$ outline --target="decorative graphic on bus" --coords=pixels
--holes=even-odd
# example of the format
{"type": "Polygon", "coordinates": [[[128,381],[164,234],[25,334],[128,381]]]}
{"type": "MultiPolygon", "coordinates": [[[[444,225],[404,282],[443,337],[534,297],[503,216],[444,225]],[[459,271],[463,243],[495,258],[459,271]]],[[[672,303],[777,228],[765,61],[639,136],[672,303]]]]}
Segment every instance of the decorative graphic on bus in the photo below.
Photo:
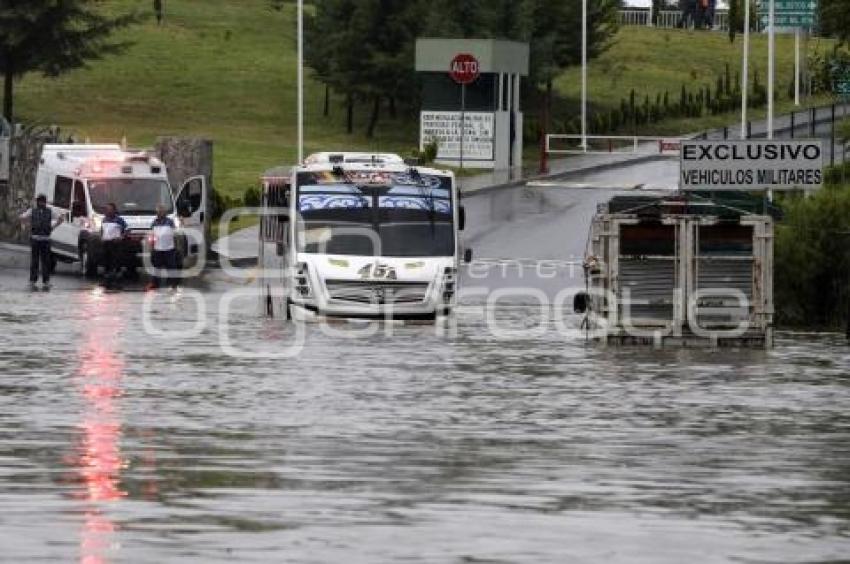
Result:
{"type": "Polygon", "coordinates": [[[370,208],[372,203],[370,199],[363,196],[328,194],[316,194],[314,195],[301,195],[299,199],[299,209],[302,213],[313,211],[333,209],[363,209],[370,208]]]}
{"type": "Polygon", "coordinates": [[[424,211],[428,212],[433,211],[440,214],[451,214],[451,204],[448,200],[424,197],[394,196],[381,196],[379,199],[379,207],[386,209],[402,209],[424,211]]]}

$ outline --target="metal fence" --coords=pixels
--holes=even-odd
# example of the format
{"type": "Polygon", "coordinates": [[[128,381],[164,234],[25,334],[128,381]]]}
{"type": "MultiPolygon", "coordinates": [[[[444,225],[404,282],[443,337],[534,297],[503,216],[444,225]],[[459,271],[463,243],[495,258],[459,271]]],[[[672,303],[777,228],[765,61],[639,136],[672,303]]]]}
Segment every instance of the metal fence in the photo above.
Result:
{"type": "MultiPolygon", "coordinates": [[[[624,9],[619,11],[619,24],[622,26],[638,26],[664,28],[668,29],[688,27],[692,27],[692,23],[684,23],[681,11],[675,10],[663,10],[654,15],[650,9],[631,8],[633,9],[624,9]]],[[[729,27],[729,14],[727,10],[717,10],[714,14],[712,29],[716,31],[728,31],[729,27]]]]}
{"type": "MultiPolygon", "coordinates": [[[[785,115],[777,116],[774,121],[774,139],[817,138],[824,140],[825,162],[831,166],[850,162],[850,139],[842,139],[838,128],[842,121],[850,118],[850,103],[844,104],[835,104],[798,110],[785,115]]],[[[544,159],[551,156],[585,154],[653,155],[674,157],[678,156],[683,138],[677,137],[602,135],[548,134],[545,139],[544,159]]],[[[740,126],[729,126],[704,132],[693,137],[710,140],[719,140],[748,138],[757,139],[767,137],[766,120],[748,121],[743,137],[740,126]]]]}
{"type": "MultiPolygon", "coordinates": [[[[838,126],[844,119],[850,119],[850,104],[832,104],[828,105],[793,111],[789,114],[777,116],[774,121],[774,139],[796,139],[819,138],[824,140],[824,149],[827,163],[832,166],[850,161],[850,139],[841,139],[838,126]]],[[[726,127],[705,132],[700,136],[705,139],[734,139],[749,138],[758,139],[767,137],[766,121],[762,120],[755,122],[751,120],[746,124],[746,133],[742,136],[741,127],[726,127]]]]}
{"type": "Polygon", "coordinates": [[[546,138],[546,155],[595,154],[624,154],[645,155],[678,156],[683,138],[675,137],[625,136],[613,136],[591,135],[586,136],[561,134],[548,134],[546,138]]]}

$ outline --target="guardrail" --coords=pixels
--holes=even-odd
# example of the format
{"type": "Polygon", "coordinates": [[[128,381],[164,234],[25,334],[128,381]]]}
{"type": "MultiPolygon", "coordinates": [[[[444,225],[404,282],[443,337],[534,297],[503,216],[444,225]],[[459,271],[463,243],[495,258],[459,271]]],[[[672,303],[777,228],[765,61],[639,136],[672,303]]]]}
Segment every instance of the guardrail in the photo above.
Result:
{"type": "Polygon", "coordinates": [[[622,136],[589,135],[584,137],[580,135],[548,134],[545,141],[545,156],[560,155],[593,154],[619,154],[673,156],[678,156],[681,148],[681,142],[686,138],[678,137],[622,136]]]}
{"type": "MultiPolygon", "coordinates": [[[[624,26],[636,26],[653,27],[669,29],[678,28],[694,28],[694,22],[685,20],[681,11],[677,10],[663,10],[653,15],[650,9],[631,8],[619,10],[619,25],[624,26]]],[[[729,31],[729,15],[727,10],[715,10],[712,29],[716,31],[729,31]]]]}

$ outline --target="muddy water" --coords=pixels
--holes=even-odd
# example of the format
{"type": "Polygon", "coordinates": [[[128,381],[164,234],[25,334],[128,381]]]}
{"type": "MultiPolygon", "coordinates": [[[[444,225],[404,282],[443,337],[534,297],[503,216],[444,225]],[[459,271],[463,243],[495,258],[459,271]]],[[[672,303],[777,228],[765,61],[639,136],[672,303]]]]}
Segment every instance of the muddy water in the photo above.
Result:
{"type": "Polygon", "coordinates": [[[237,299],[226,316],[223,287],[208,288],[202,295],[157,296],[145,312],[143,293],[104,294],[73,279],[60,279],[52,294],[22,293],[19,278],[0,277],[0,557],[3,561],[186,562],[837,562],[850,555],[850,362],[841,337],[780,335],[775,351],[712,352],[598,349],[559,334],[548,317],[534,330],[535,310],[508,305],[492,316],[503,328],[530,327],[525,335],[494,337],[481,310],[469,306],[458,315],[456,334],[440,335],[431,327],[401,327],[371,335],[365,326],[355,339],[325,334],[318,326],[299,331],[256,317],[248,300],[237,299]],[[272,359],[271,354],[282,356],[304,337],[298,356],[272,359]]]}

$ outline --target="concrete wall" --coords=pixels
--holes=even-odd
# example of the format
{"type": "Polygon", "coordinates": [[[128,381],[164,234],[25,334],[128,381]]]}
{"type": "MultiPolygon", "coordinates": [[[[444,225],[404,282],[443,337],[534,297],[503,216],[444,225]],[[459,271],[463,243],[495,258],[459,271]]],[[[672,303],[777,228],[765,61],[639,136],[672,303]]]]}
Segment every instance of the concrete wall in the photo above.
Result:
{"type": "Polygon", "coordinates": [[[213,142],[207,139],[179,137],[161,137],[156,140],[155,153],[159,159],[163,161],[168,170],[169,181],[176,196],[186,180],[191,177],[201,175],[205,176],[207,180],[208,194],[205,216],[206,222],[205,229],[207,248],[209,249],[211,236],[210,229],[213,213],[213,200],[212,196],[213,178],[213,142]]]}
{"type": "Polygon", "coordinates": [[[11,139],[10,147],[11,161],[9,183],[0,185],[0,239],[15,242],[23,242],[26,234],[22,232],[17,215],[33,204],[34,196],[35,179],[43,147],[47,143],[56,143],[59,139],[59,131],[55,129],[40,129],[36,130],[26,130],[11,139]]]}

